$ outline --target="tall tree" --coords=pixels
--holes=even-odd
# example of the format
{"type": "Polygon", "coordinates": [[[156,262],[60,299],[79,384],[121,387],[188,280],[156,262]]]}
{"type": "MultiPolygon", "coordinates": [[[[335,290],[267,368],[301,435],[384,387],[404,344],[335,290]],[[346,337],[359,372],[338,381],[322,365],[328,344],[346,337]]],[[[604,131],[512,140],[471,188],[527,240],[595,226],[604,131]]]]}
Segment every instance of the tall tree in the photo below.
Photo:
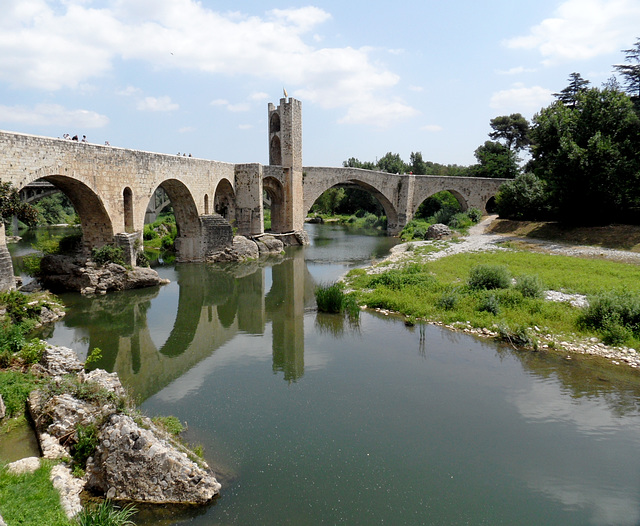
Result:
{"type": "Polygon", "coordinates": [[[632,100],[624,93],[614,90],[593,88],[577,95],[576,106],[572,108],[557,101],[536,115],[532,132],[532,166],[536,175],[546,181],[552,202],[563,220],[584,222],[589,219],[605,222],[622,219],[640,204],[640,158],[637,153],[640,149],[640,118],[634,110],[632,100]]]}
{"type": "Polygon", "coordinates": [[[350,157],[347,161],[343,161],[343,167],[361,168],[371,170],[377,169],[375,163],[367,161],[363,162],[359,161],[356,157],[350,157]]]}
{"type": "Polygon", "coordinates": [[[574,72],[569,75],[569,85],[558,93],[553,94],[559,101],[568,106],[575,107],[578,94],[582,93],[587,90],[590,83],[588,80],[583,79],[579,73],[574,72]]]}
{"type": "Polygon", "coordinates": [[[477,148],[474,154],[479,163],[470,168],[471,174],[476,177],[513,178],[518,174],[519,168],[516,159],[515,153],[502,144],[494,141],[486,141],[483,145],[477,148]]]}
{"type": "Polygon", "coordinates": [[[490,138],[496,140],[503,140],[505,145],[508,150],[517,152],[529,144],[529,122],[519,113],[515,113],[507,116],[499,116],[490,120],[490,126],[494,131],[489,133],[490,138]]]}
{"type": "Polygon", "coordinates": [[[625,61],[627,64],[614,65],[614,68],[624,77],[625,85],[627,92],[632,98],[636,100],[640,98],[640,38],[637,38],[633,47],[623,51],[625,54],[625,61]]]}
{"type": "Polygon", "coordinates": [[[387,154],[378,160],[377,165],[378,169],[385,172],[392,173],[405,173],[407,167],[404,162],[401,158],[399,154],[393,154],[392,152],[388,152],[387,154]]]}
{"type": "Polygon", "coordinates": [[[428,175],[428,165],[423,159],[421,152],[412,152],[410,155],[410,161],[409,168],[412,173],[416,175],[428,175]]]}

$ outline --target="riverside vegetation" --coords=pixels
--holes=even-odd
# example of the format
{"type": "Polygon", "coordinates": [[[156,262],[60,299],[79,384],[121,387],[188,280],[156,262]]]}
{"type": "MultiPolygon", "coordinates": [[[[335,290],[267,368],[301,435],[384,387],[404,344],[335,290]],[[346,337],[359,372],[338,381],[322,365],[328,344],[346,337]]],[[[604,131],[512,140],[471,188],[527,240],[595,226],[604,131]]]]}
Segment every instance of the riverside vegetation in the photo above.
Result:
{"type": "Polygon", "coordinates": [[[523,250],[509,250],[477,253],[460,253],[425,262],[425,256],[446,246],[446,241],[424,245],[408,251],[404,263],[392,265],[384,262],[376,267],[375,274],[361,268],[350,271],[344,281],[344,287],[350,289],[359,304],[395,312],[406,316],[408,325],[418,322],[435,322],[450,326],[459,326],[486,329],[515,345],[538,349],[542,335],[553,335],[549,347],[556,347],[555,341],[575,341],[597,338],[612,346],[640,347],[640,266],[616,262],[536,253],[523,250]],[[544,299],[545,289],[588,296],[589,306],[585,309],[577,308],[566,302],[552,302],[544,299]]]}
{"type": "MultiPolygon", "coordinates": [[[[51,377],[33,372],[32,366],[41,362],[46,346],[45,342],[27,337],[39,323],[44,310],[61,313],[62,306],[55,296],[48,293],[26,295],[16,291],[0,293],[0,393],[4,402],[6,414],[0,421],[0,437],[12,432],[21,427],[30,427],[26,414],[27,400],[34,389],[44,393],[44,398],[49,399],[55,394],[68,393],[80,400],[115,405],[116,411],[131,415],[137,421],[143,421],[142,415],[136,411],[134,402],[127,396],[122,397],[93,383],[80,383],[70,375],[57,382],[51,377]]],[[[39,468],[33,473],[13,474],[7,467],[6,462],[0,462],[0,499],[2,516],[9,524],[66,526],[77,525],[102,525],[125,526],[134,524],[130,519],[136,513],[133,506],[117,507],[108,500],[88,505],[72,519],[68,519],[61,504],[60,495],[53,485],[50,473],[58,461],[42,459],[39,468]],[[23,497],[29,495],[28,505],[23,497]]],[[[72,466],[74,476],[83,477],[87,458],[92,456],[98,444],[96,425],[77,426],[70,458],[62,460],[72,466]]],[[[152,422],[177,439],[184,428],[176,417],[156,417],[152,422]]],[[[85,362],[85,370],[89,370],[100,355],[100,349],[94,349],[85,362]]],[[[194,454],[202,456],[202,447],[195,447],[194,454]]]]}

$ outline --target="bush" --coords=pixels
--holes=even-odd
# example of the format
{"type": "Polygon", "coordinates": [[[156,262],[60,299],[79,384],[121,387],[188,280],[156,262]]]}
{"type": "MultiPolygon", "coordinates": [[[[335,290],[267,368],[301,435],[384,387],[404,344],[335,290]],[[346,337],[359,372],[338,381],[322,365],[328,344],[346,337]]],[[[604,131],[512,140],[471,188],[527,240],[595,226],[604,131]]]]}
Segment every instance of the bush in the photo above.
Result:
{"type": "Polygon", "coordinates": [[[515,278],[516,282],[515,287],[524,297],[529,298],[539,299],[544,296],[545,286],[538,276],[534,275],[523,275],[515,278]]]}
{"type": "Polygon", "coordinates": [[[82,243],[83,237],[82,232],[77,232],[63,237],[59,240],[58,253],[67,254],[73,254],[79,251],[82,247],[82,243]]]}
{"type": "Polygon", "coordinates": [[[481,219],[482,217],[482,213],[479,209],[475,208],[472,207],[467,210],[466,213],[469,218],[474,224],[478,223],[481,219]]]}
{"type": "Polygon", "coordinates": [[[498,315],[500,311],[500,306],[498,298],[493,294],[488,294],[481,297],[478,306],[478,311],[488,312],[494,315],[498,315]]]}
{"type": "Polygon", "coordinates": [[[445,310],[450,310],[454,309],[457,305],[460,299],[459,295],[455,292],[444,292],[438,301],[437,304],[438,307],[445,310]]]}
{"type": "Polygon", "coordinates": [[[19,350],[18,355],[24,362],[26,364],[32,364],[39,363],[43,356],[46,346],[46,342],[38,339],[32,339],[32,340],[22,345],[22,348],[19,350]]]}
{"type": "Polygon", "coordinates": [[[95,424],[89,424],[85,426],[78,424],[76,427],[77,440],[72,449],[72,454],[74,462],[84,468],[86,464],[87,459],[93,455],[98,444],[98,429],[95,424]]]}
{"type": "Polygon", "coordinates": [[[526,219],[530,220],[543,219],[549,215],[547,200],[546,183],[533,174],[529,173],[525,173],[516,177],[514,180],[506,182],[501,186],[495,199],[497,212],[499,213],[500,217],[519,220],[526,219]]]}
{"type": "Polygon", "coordinates": [[[601,331],[613,340],[622,337],[623,333],[620,329],[625,329],[627,333],[640,334],[640,295],[625,292],[606,292],[589,299],[589,306],[579,319],[579,324],[585,327],[601,331]]]}
{"type": "Polygon", "coordinates": [[[493,289],[505,289],[511,287],[511,276],[508,270],[505,266],[487,265],[479,265],[471,269],[468,281],[468,284],[471,289],[478,290],[484,289],[488,290],[493,289]]]}
{"type": "Polygon", "coordinates": [[[125,266],[124,255],[122,248],[111,245],[105,245],[101,247],[92,249],[91,258],[94,262],[100,266],[102,266],[108,263],[113,263],[125,266]]]}

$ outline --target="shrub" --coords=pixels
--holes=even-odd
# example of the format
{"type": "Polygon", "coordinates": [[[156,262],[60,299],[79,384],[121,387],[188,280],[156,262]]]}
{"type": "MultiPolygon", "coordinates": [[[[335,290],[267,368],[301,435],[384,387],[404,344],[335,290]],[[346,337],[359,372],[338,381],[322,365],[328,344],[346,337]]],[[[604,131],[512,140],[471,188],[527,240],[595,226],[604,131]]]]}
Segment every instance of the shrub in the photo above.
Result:
{"type": "Polygon", "coordinates": [[[611,330],[613,326],[618,325],[627,329],[636,334],[640,333],[640,295],[625,292],[606,292],[589,299],[589,306],[579,319],[579,324],[588,328],[599,330],[611,330]]]}
{"type": "Polygon", "coordinates": [[[479,209],[475,208],[472,207],[467,210],[466,213],[469,218],[474,224],[478,223],[481,219],[482,217],[482,213],[479,209]]]}
{"type": "Polygon", "coordinates": [[[525,347],[532,347],[537,350],[538,348],[538,342],[530,329],[524,326],[519,326],[514,331],[504,324],[500,323],[498,327],[498,331],[500,339],[509,343],[514,346],[525,347]]]}
{"type": "Polygon", "coordinates": [[[0,304],[5,306],[7,315],[8,315],[13,323],[18,324],[22,323],[25,319],[34,319],[38,317],[41,311],[42,307],[39,303],[30,302],[25,294],[14,290],[9,292],[0,293],[0,304]]]}
{"type": "Polygon", "coordinates": [[[23,360],[25,364],[32,364],[39,363],[42,358],[44,351],[46,347],[46,342],[38,339],[32,339],[32,340],[24,344],[18,353],[18,356],[23,360]]]}
{"type": "Polygon", "coordinates": [[[500,311],[500,307],[498,298],[493,294],[482,295],[478,304],[478,311],[488,312],[494,315],[498,315],[500,311]]]}
{"type": "Polygon", "coordinates": [[[98,427],[94,424],[89,424],[85,426],[78,424],[76,427],[77,440],[72,449],[73,460],[82,467],[86,466],[87,459],[93,455],[98,444],[98,427]]]}
{"type": "Polygon", "coordinates": [[[17,371],[9,370],[5,371],[0,371],[0,394],[2,394],[8,416],[11,417],[21,413],[25,408],[26,401],[31,391],[36,387],[38,382],[37,378],[29,373],[25,374],[17,371]]]}
{"type": "Polygon", "coordinates": [[[511,285],[511,276],[508,270],[505,266],[491,265],[479,265],[471,269],[468,281],[469,288],[476,290],[483,289],[492,289],[509,288],[511,285]]]}
{"type": "Polygon", "coordinates": [[[113,263],[125,266],[124,255],[122,248],[111,245],[105,245],[101,247],[92,249],[91,258],[94,262],[100,266],[102,266],[108,263],[113,263]]]}
{"type": "Polygon", "coordinates": [[[459,295],[455,292],[444,292],[438,301],[437,304],[438,307],[445,310],[450,310],[454,309],[457,305],[460,299],[459,295]]]}
{"type": "Polygon", "coordinates": [[[81,249],[82,245],[82,241],[83,237],[82,232],[75,232],[77,233],[70,234],[63,237],[59,240],[58,251],[59,253],[68,254],[72,254],[77,252],[81,249]]]}
{"type": "Polygon", "coordinates": [[[512,219],[527,219],[531,220],[542,219],[549,215],[547,202],[548,200],[546,186],[545,182],[533,174],[529,173],[525,173],[516,177],[514,180],[506,182],[501,186],[495,199],[497,212],[499,213],[500,217],[512,219]]]}
{"type": "Polygon", "coordinates": [[[537,275],[522,275],[515,278],[516,282],[515,287],[524,297],[529,298],[539,299],[543,297],[545,288],[543,283],[537,275]]]}

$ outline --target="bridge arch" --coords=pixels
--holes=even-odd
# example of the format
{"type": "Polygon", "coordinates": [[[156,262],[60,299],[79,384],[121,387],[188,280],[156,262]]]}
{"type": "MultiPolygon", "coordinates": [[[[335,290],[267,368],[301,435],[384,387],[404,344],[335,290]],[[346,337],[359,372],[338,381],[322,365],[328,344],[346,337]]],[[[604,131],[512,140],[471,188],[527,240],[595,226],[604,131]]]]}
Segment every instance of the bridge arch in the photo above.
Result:
{"type": "Polygon", "coordinates": [[[130,187],[125,187],[123,191],[123,204],[124,224],[126,233],[130,233],[134,232],[133,202],[133,193],[130,187]]]}
{"type": "Polygon", "coordinates": [[[305,188],[305,204],[304,215],[306,216],[313,205],[320,195],[329,189],[337,186],[352,185],[356,186],[370,193],[380,204],[383,208],[387,219],[388,228],[398,224],[399,218],[398,212],[395,206],[385,194],[370,182],[363,180],[365,178],[351,177],[345,178],[332,178],[321,186],[317,185],[312,189],[305,188]]]}
{"type": "Polygon", "coordinates": [[[88,253],[93,248],[97,248],[112,243],[114,238],[114,231],[112,221],[101,198],[86,184],[78,179],[58,174],[53,174],[40,177],[35,180],[43,180],[52,184],[68,197],[75,209],[80,219],[83,235],[83,244],[88,253]]]}
{"type": "Polygon", "coordinates": [[[270,143],[270,160],[271,160],[270,164],[275,165],[282,166],[282,155],[281,142],[279,136],[275,135],[272,139],[270,143]]]}
{"type": "MultiPolygon", "coordinates": [[[[219,182],[216,188],[214,198],[214,208],[213,212],[219,214],[230,223],[234,221],[235,217],[235,193],[231,183],[228,179],[224,178],[219,181],[219,182]]],[[[205,214],[209,213],[206,210],[209,206],[205,206],[205,214]]]]}
{"type": "Polygon", "coordinates": [[[263,190],[268,194],[271,204],[271,232],[281,232],[285,231],[285,225],[286,221],[285,214],[284,191],[282,183],[274,177],[270,176],[264,178],[263,183],[263,190]]]}
{"type": "Polygon", "coordinates": [[[421,200],[419,202],[417,199],[414,203],[413,209],[410,217],[414,217],[421,205],[428,199],[433,196],[442,192],[448,192],[453,195],[460,206],[460,210],[463,212],[467,211],[471,207],[468,203],[466,198],[458,191],[454,189],[444,189],[435,191],[421,200]]]}
{"type": "Polygon", "coordinates": [[[179,261],[187,260],[192,258],[193,254],[199,253],[199,249],[195,245],[199,243],[201,232],[201,224],[197,206],[193,196],[189,189],[183,182],[176,179],[166,179],[158,185],[165,191],[171,202],[176,222],[177,233],[175,242],[176,258],[179,261]]]}

